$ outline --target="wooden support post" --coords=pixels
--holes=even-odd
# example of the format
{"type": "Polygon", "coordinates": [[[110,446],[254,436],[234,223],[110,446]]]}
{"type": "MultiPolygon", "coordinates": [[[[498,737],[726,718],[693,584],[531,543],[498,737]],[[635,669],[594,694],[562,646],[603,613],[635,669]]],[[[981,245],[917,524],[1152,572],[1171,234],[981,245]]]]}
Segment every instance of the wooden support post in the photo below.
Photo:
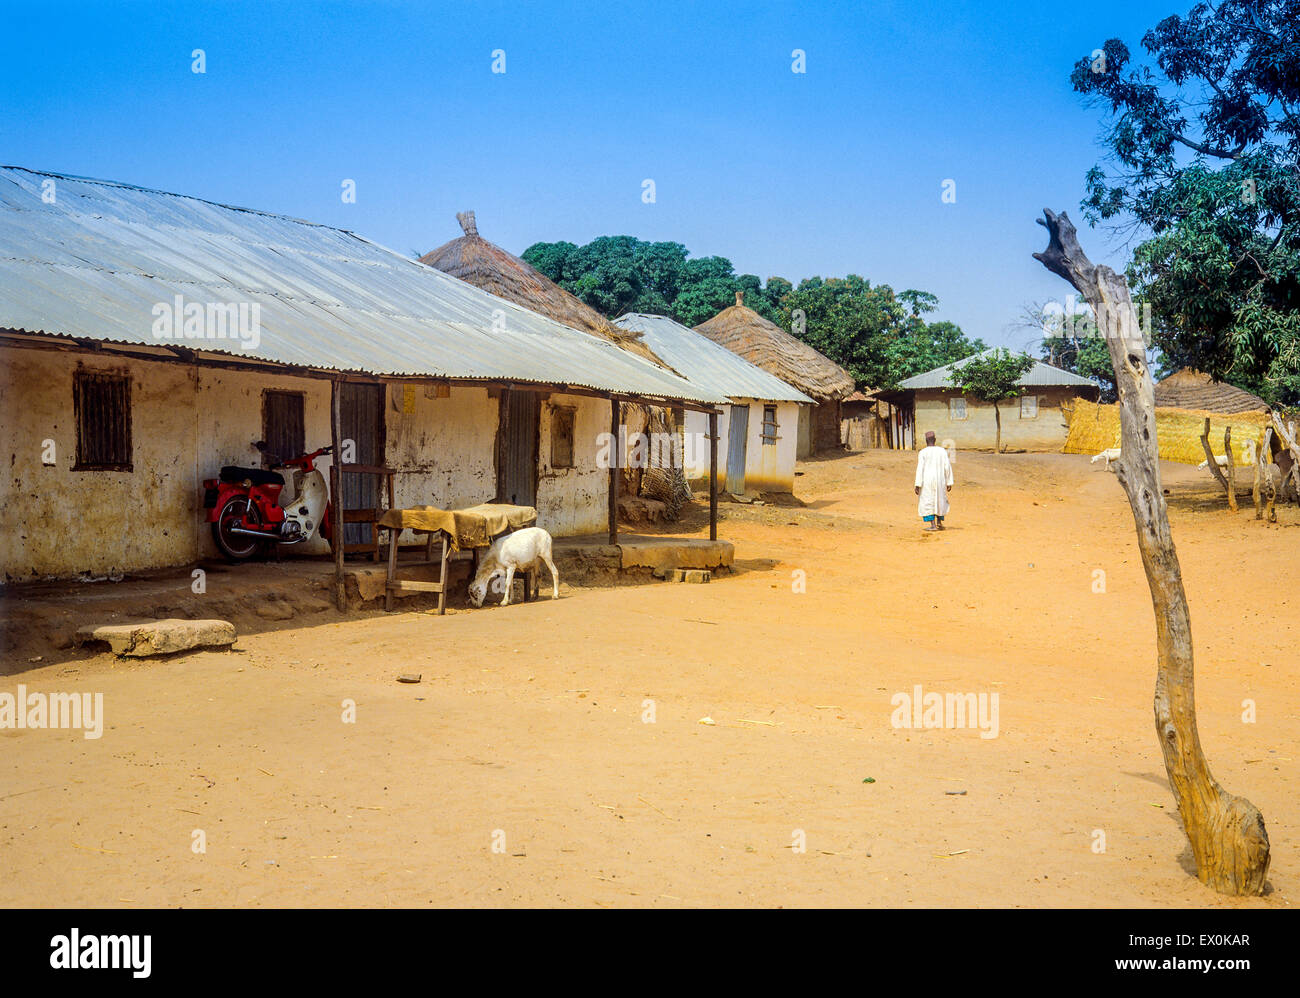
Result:
{"type": "Polygon", "coordinates": [[[1256,450],[1256,459],[1254,463],[1254,470],[1252,492],[1252,497],[1255,510],[1255,519],[1260,520],[1262,516],[1261,472],[1264,468],[1262,461],[1263,446],[1259,446],[1256,450]]]}
{"type": "Polygon", "coordinates": [[[1203,432],[1200,438],[1207,460],[1207,466],[1226,492],[1228,491],[1228,483],[1213,454],[1209,443],[1210,417],[1205,417],[1204,422],[1203,432]]]}
{"type": "Polygon", "coordinates": [[[1262,486],[1264,498],[1263,519],[1270,523],[1277,522],[1275,503],[1277,494],[1271,471],[1272,455],[1271,443],[1273,434],[1273,427],[1266,427],[1263,442],[1258,457],[1262,479],[1262,486]]]}
{"type": "Polygon", "coordinates": [[[344,614],[347,610],[347,603],[344,572],[344,554],[346,543],[345,510],[344,493],[341,469],[341,380],[335,379],[331,384],[331,471],[332,493],[330,497],[332,505],[332,527],[335,569],[335,593],[336,607],[344,614]]]}
{"type": "Polygon", "coordinates": [[[1237,511],[1235,466],[1231,449],[1231,426],[1227,425],[1224,431],[1224,444],[1226,459],[1226,477],[1228,488],[1228,504],[1231,511],[1237,511]]]}
{"type": "Polygon", "coordinates": [[[718,502],[717,498],[718,488],[717,482],[718,466],[718,415],[715,411],[709,413],[708,420],[710,447],[710,474],[709,478],[710,512],[710,540],[717,541],[717,516],[718,502]]]}
{"type": "Polygon", "coordinates": [[[619,454],[620,404],[617,399],[611,399],[611,416],[610,431],[612,442],[610,450],[610,461],[608,491],[608,543],[612,546],[618,544],[618,515],[619,475],[619,454]]]}

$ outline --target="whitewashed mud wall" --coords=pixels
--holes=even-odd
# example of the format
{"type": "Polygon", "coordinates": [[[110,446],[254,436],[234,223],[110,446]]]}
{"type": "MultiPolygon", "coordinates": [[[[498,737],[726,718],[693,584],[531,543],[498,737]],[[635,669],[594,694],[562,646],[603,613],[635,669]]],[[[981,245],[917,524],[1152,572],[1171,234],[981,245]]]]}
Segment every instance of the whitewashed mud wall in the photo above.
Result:
{"type": "Polygon", "coordinates": [[[537,507],[539,525],[555,536],[571,536],[608,531],[608,469],[598,466],[598,444],[602,434],[609,434],[612,407],[607,399],[552,394],[542,403],[537,507]],[[556,406],[572,408],[575,412],[573,457],[574,468],[556,468],[552,466],[552,414],[556,406]]]}
{"type": "Polygon", "coordinates": [[[446,509],[462,508],[493,500],[497,491],[495,452],[498,418],[498,398],[490,397],[485,387],[450,387],[448,397],[437,398],[421,384],[413,386],[412,412],[405,412],[405,385],[389,384],[386,391],[386,465],[395,469],[395,502],[398,507],[430,505],[446,509]]]}
{"type": "MultiPolygon", "coordinates": [[[[0,457],[7,466],[0,475],[0,576],[8,581],[90,574],[101,575],[180,565],[217,555],[203,516],[201,481],[216,475],[222,464],[259,465],[259,456],[250,443],[262,437],[262,390],[272,388],[304,392],[307,447],[312,448],[329,443],[329,384],[318,380],[194,368],[178,364],[58,351],[0,348],[0,390],[5,418],[0,423],[0,457]],[[76,429],[73,402],[74,373],[78,370],[126,375],[131,379],[132,472],[72,470],[76,457],[76,429]],[[55,463],[45,466],[46,440],[53,442],[55,463]]],[[[314,550],[328,550],[319,540],[314,550]]]]}

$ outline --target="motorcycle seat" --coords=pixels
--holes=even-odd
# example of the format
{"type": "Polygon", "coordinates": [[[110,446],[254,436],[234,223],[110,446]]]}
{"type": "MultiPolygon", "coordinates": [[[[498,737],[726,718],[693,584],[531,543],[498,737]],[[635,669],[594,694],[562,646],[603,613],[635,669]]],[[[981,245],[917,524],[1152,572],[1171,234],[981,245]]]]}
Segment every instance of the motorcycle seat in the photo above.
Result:
{"type": "Polygon", "coordinates": [[[285,481],[282,475],[277,472],[260,469],[235,466],[223,466],[220,471],[220,481],[233,484],[241,483],[246,480],[251,481],[253,485],[283,485],[285,481]]]}

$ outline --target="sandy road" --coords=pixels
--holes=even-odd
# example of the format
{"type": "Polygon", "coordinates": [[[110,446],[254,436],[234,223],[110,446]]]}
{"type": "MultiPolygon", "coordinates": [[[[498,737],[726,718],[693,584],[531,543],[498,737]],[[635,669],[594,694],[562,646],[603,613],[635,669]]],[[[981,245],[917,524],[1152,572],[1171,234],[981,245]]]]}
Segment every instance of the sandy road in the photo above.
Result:
{"type": "Polygon", "coordinates": [[[926,536],[917,528],[909,454],[873,452],[808,464],[797,486],[806,508],[727,507],[721,535],[737,543],[737,573],[710,584],[564,588],[561,600],[435,617],[424,613],[321,615],[241,631],[239,650],[125,665],[83,652],[54,652],[2,688],[103,691],[107,721],[98,741],[72,731],[0,731],[0,904],[93,906],[574,905],[1290,906],[1300,865],[1299,518],[1292,507],[1273,528],[1222,511],[1199,471],[1166,465],[1166,482],[1194,620],[1201,738],[1217,778],[1261,807],[1274,846],[1270,893],[1263,899],[1223,900],[1194,882],[1150,719],[1155,650],[1150,608],[1127,507],[1116,481],[1078,456],[960,454],[950,531],[926,536]],[[893,696],[922,691],[998,695],[998,737],[983,738],[978,728],[914,730],[892,726],[893,696]],[[1243,700],[1255,701],[1257,721],[1242,723],[1243,700]],[[401,672],[423,673],[421,685],[397,685],[401,672]]]}

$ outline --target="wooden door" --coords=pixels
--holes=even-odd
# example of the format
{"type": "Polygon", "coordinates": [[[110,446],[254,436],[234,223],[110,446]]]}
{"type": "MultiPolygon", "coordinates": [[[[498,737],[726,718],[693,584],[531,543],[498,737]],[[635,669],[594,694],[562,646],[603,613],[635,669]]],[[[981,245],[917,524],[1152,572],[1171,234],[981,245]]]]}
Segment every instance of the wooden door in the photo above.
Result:
{"type": "MultiPolygon", "coordinates": [[[[371,383],[344,382],[341,386],[340,404],[341,454],[334,457],[341,464],[383,465],[384,439],[384,386],[371,383]]],[[[375,509],[385,503],[380,497],[381,481],[378,475],[344,474],[342,488],[347,511],[375,509]]],[[[373,543],[371,523],[346,523],[344,535],[346,544],[369,544],[373,543]]]]}
{"type": "Polygon", "coordinates": [[[538,453],[540,430],[540,398],[536,392],[513,390],[503,390],[500,397],[498,440],[498,501],[523,506],[535,506],[538,468],[538,453]]]}

